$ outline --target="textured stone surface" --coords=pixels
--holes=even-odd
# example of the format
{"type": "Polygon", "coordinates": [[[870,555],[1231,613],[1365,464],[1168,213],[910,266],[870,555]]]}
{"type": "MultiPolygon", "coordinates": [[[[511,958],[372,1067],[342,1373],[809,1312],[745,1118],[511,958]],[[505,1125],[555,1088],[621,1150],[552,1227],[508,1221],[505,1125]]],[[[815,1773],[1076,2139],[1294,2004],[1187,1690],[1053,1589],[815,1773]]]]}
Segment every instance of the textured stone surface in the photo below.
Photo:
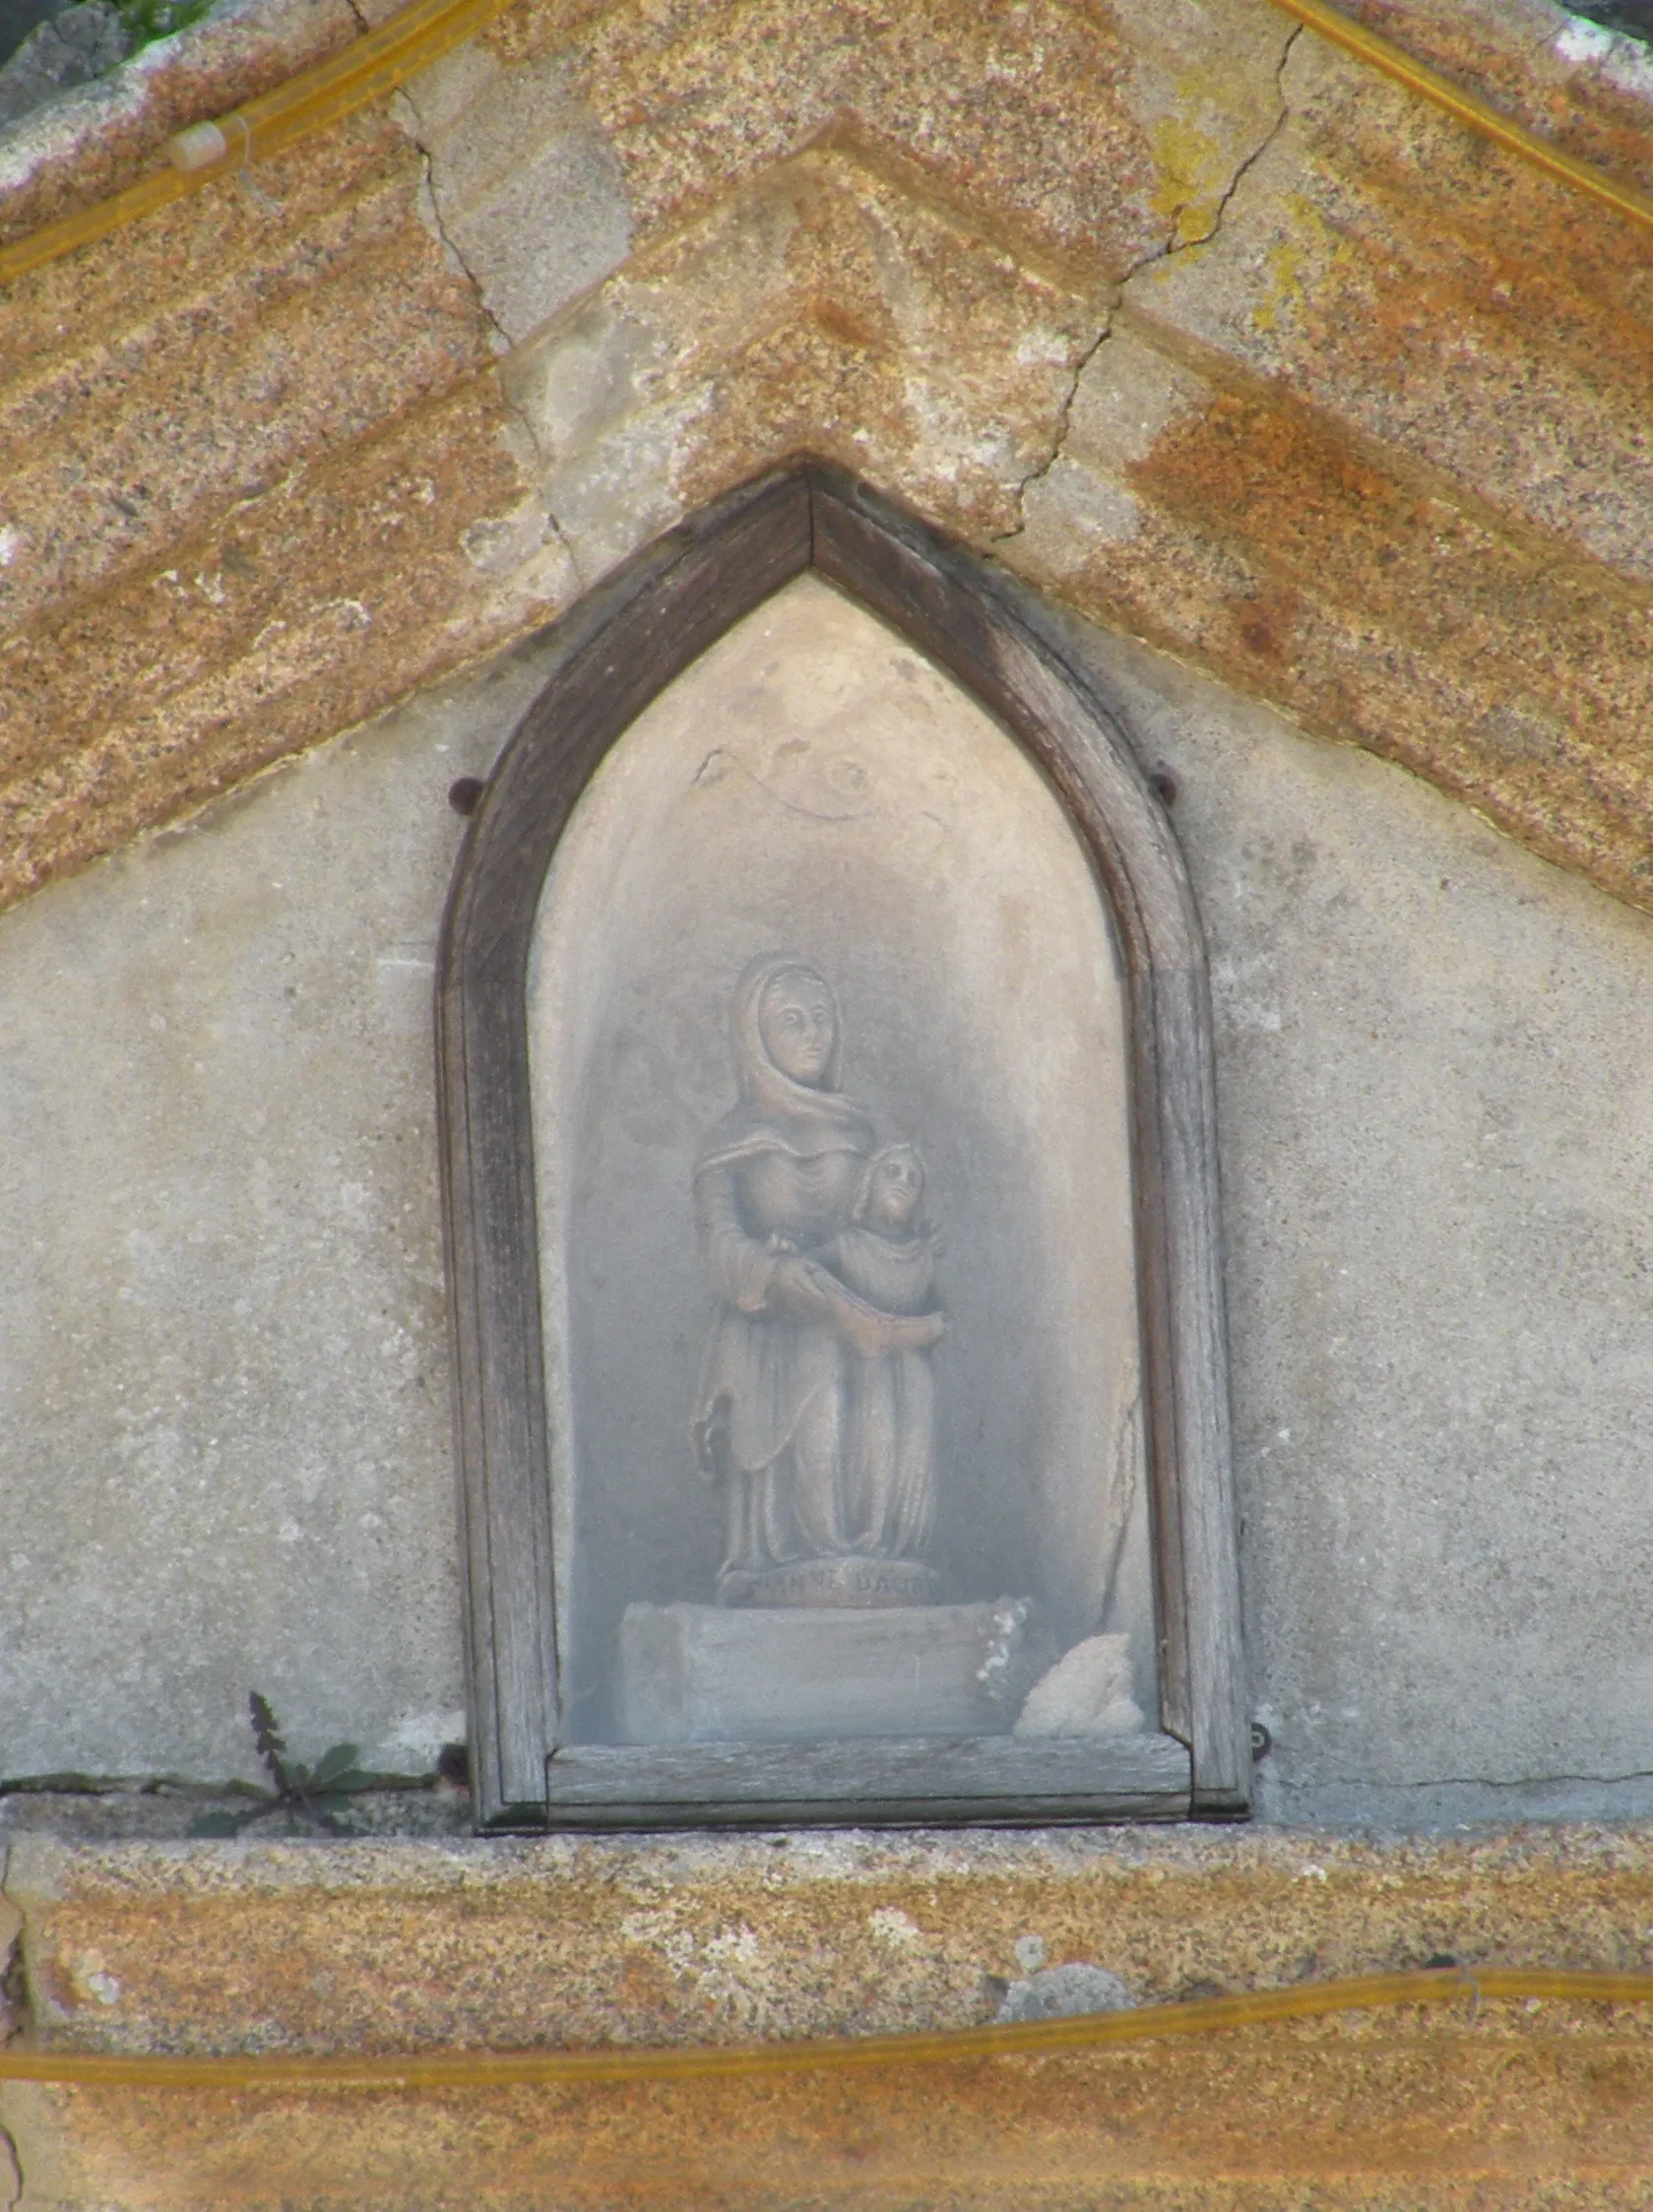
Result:
{"type": "MultiPolygon", "coordinates": [[[[1384,1839],[1191,1826],[1003,1833],[985,1831],[468,1841],[87,1844],[30,1835],[11,1842],[3,1894],[23,1915],[27,1991],[34,2034],[52,2048],[91,2050],[300,2051],[693,2043],[965,2026],[992,2016],[1033,1938],[1047,1968],[1086,1962],[1114,1973],[1137,2004],[1422,1965],[1440,1954],[1468,1963],[1653,1971],[1653,1853],[1647,1828],[1549,1827],[1473,1838],[1384,1839]]],[[[1653,2041],[1653,2011],[1625,2008],[1623,2028],[1653,2041]]]]}
{"type": "MultiPolygon", "coordinates": [[[[1621,221],[1590,221],[1559,188],[1536,195],[1525,174],[1308,35],[1295,42],[1281,82],[1289,118],[1252,167],[1212,243],[1157,262],[1125,287],[1121,334],[1102,348],[1079,382],[1061,458],[1027,499],[1027,530],[1009,557],[1068,598],[1176,648],[1196,637],[1202,658],[1320,729],[1357,739],[1430,776],[1553,857],[1583,863],[1622,896],[1649,903],[1646,645],[1646,590],[1653,493],[1643,390],[1653,303],[1640,232],[1621,221]]],[[[1581,128],[1573,144],[1629,175],[1636,163],[1621,135],[1581,128]]],[[[1542,49],[1526,86],[1557,111],[1559,65],[1542,49]]]]}
{"type": "MultiPolygon", "coordinates": [[[[769,0],[738,8],[520,0],[477,46],[412,88],[396,114],[361,119],[266,167],[259,190],[223,184],[17,286],[0,343],[0,440],[11,440],[0,533],[13,606],[0,758],[6,897],[178,813],[544,615],[685,507],[799,447],[843,457],[1095,618],[1123,624],[1277,702],[1309,727],[1405,761],[1547,854],[1646,905],[1647,471],[1641,387],[1651,308],[1639,234],[1320,45],[1257,0],[1080,11],[1046,0],[990,16],[941,0],[904,11],[769,0]],[[237,552],[295,609],[238,625],[237,552]],[[174,633],[167,577],[220,579],[224,600],[174,633]],[[1092,388],[1156,430],[1123,451],[1083,404],[1092,388]],[[434,499],[385,511],[388,452],[434,499]],[[1103,346],[1066,408],[1120,290],[1133,348],[1103,346]],[[327,617],[329,600],[370,609],[365,636],[327,617]],[[500,139],[528,157],[517,184],[501,178],[500,139]]],[[[353,21],[340,0],[231,10],[17,131],[0,163],[7,236],[132,178],[178,124],[228,105],[345,40],[353,21]]],[[[1646,61],[1543,4],[1372,3],[1367,12],[1404,44],[1627,178],[1653,174],[1646,61]]]]}
{"type": "MultiPolygon", "coordinates": [[[[37,2031],[53,2046],[110,2050],[381,2050],[603,2042],[703,2042],[969,2024],[990,2018],[1030,1960],[1115,1974],[1136,2002],[1419,1965],[1430,1957],[1641,1969],[1653,1962],[1653,1873],[1646,1831],[1573,1830],[1421,1846],[1190,1830],[1177,1833],[687,1839],[501,1845],[13,1848],[5,1889],[25,1915],[25,1955],[37,2031]]],[[[3,2109],[34,2204],[154,2205],[832,2205],[1481,2206],[1641,2204],[1652,2186],[1644,2116],[1653,2077],[1653,2017],[1646,2008],[1499,2004],[1358,2014],[1062,2059],[653,2087],[328,2096],[6,2092],[3,2109]]]]}
{"type": "Polygon", "coordinates": [[[502,365],[504,388],[533,437],[543,492],[582,574],[592,577],[721,487],[799,450],[821,450],[932,509],[945,525],[981,538],[1014,524],[1017,486],[1058,432],[1074,370],[1094,340],[1102,295],[1065,276],[1023,267],[939,211],[886,181],[849,149],[805,153],[635,256],[599,293],[502,365]]]}
{"type": "Polygon", "coordinates": [[[65,8],[52,20],[38,25],[0,68],[0,129],[71,88],[88,83],[118,66],[131,51],[131,37],[115,9],[99,0],[88,0],[88,4],[65,8]]]}

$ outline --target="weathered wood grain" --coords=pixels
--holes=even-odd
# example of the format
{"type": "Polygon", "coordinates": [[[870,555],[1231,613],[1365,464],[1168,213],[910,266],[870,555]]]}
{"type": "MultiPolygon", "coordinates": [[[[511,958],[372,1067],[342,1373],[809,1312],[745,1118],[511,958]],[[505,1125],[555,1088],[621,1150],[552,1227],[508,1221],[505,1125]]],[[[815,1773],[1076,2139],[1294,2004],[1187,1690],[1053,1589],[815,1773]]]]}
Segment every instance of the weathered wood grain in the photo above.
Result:
{"type": "Polygon", "coordinates": [[[757,1746],[709,1743],[674,1746],[567,1746],[547,1764],[550,1825],[758,1825],[798,1822],[891,1823],[965,1820],[1019,1824],[1185,1818],[1190,1802],[1190,1758],[1185,1746],[1166,1735],[1148,1734],[1124,1738],[1023,1740],[1007,1737],[802,1742],[757,1746]]]}

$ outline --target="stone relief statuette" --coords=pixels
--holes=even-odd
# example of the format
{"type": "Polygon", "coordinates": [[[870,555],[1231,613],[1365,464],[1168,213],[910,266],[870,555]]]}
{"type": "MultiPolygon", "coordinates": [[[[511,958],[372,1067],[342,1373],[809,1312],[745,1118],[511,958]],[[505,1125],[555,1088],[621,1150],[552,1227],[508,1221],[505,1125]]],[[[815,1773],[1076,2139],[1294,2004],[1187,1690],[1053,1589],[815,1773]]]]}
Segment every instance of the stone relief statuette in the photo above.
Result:
{"type": "Polygon", "coordinates": [[[934,1285],[939,1241],[928,1215],[923,1159],[911,1142],[878,1144],[871,1113],[840,1089],[843,1026],[835,993],[816,966],[796,953],[772,952],[750,960],[734,990],[731,1031],[739,1101],[705,1136],[693,1177],[699,1254],[717,1299],[691,1429],[697,1461],[721,1507],[725,1536],[715,1605],[628,1606],[621,1630],[622,1706],[633,1740],[1004,1733],[1054,1654],[1029,1598],[944,1605],[940,1574],[928,1560],[938,1502],[931,1354],[947,1327],[934,1285]]]}
{"type": "Polygon", "coordinates": [[[706,1137],[693,1180],[701,1258],[719,1300],[692,1429],[700,1468],[721,1497],[726,1541],[717,1593],[721,1605],[875,1607],[934,1601],[940,1580],[924,1559],[936,1518],[930,1352],[946,1325],[933,1297],[935,1239],[922,1216],[924,1169],[911,1145],[876,1147],[867,1111],[839,1090],[840,1015],[832,990],[811,964],[792,954],[771,954],[751,961],[735,991],[731,1028],[740,1101],[706,1137]]]}

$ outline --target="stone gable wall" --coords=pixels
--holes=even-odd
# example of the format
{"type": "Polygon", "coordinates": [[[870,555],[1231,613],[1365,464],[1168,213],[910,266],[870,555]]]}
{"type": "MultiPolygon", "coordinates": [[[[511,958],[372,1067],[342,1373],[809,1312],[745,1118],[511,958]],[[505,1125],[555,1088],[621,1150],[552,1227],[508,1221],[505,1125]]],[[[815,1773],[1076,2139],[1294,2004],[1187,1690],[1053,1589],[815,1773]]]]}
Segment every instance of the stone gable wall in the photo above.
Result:
{"type": "MultiPolygon", "coordinates": [[[[236,784],[548,616],[675,515],[790,451],[829,452],[1092,617],[1133,631],[1277,704],[1306,727],[1400,759],[1542,853],[1645,905],[1648,279],[1641,235],[1338,55],[1258,0],[1160,9],[813,6],[656,9],[520,0],[478,40],[375,112],[22,282],[0,332],[4,880],[11,898],[236,784]]],[[[171,129],[265,87],[350,34],[345,7],[311,0],[296,10],[244,9],[150,50],[130,72],[23,126],[4,149],[8,237],[141,173],[171,129]]],[[[1393,36],[1591,158],[1645,183],[1653,151],[1641,49],[1582,32],[1543,0],[1512,9],[1436,3],[1367,9],[1393,36]]]]}
{"type": "MultiPolygon", "coordinates": [[[[432,951],[460,830],[448,785],[486,768],[546,665],[540,627],[676,517],[790,453],[828,453],[998,561],[1119,705],[1174,804],[1212,948],[1246,1636],[1255,1710],[1273,1733],[1252,1832],[479,1843],[452,1790],[362,1802],[363,1841],[186,1842],[199,1800],[159,1791],[0,1800],[0,2038],[132,2052],[731,2038],[980,2021],[1045,1968],[1102,1970],[1141,2002],[1426,1961],[1652,1966],[1646,1391],[1649,1346],[1648,342],[1653,296],[1644,237],[1324,48],[1262,0],[880,6],[869,0],[515,0],[485,34],[382,107],[20,283],[0,324],[0,1774],[251,1775],[245,1690],[273,1696],[300,1758],[350,1737],[375,1764],[419,1768],[464,1725],[429,1024],[432,951]],[[1476,1838],[1350,1834],[1530,1822],[1476,1838]]],[[[0,2192],[31,2212],[245,2206],[844,2205],[1574,2207],[1647,2203],[1647,2023],[1638,2012],[1496,2006],[1321,2021],[1079,2059],[734,2087],[271,2098],[4,2090],[0,2192]]],[[[14,238],[141,175],[170,134],[343,47],[387,0],[246,0],[0,138],[0,236],[14,238]]],[[[1649,65],[1536,0],[1366,0],[1364,18],[1589,159],[1653,183],[1649,65]]]]}

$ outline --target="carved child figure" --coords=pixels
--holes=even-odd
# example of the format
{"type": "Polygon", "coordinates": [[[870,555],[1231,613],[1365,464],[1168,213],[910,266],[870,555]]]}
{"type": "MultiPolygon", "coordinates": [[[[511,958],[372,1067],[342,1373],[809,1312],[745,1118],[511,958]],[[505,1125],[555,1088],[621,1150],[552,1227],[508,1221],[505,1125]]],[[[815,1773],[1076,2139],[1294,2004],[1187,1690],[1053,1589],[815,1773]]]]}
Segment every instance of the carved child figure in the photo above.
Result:
{"type": "MultiPolygon", "coordinates": [[[[847,1525],[858,1531],[857,1548],[892,1558],[922,1558],[928,1547],[934,1524],[933,1385],[926,1350],[906,1344],[855,1359],[848,1378],[852,1406],[847,1525]]],[[[938,1339],[945,1325],[932,1300],[937,1238],[922,1212],[926,1177],[919,1153],[908,1143],[878,1149],[865,1163],[852,1210],[851,1225],[812,1255],[857,1296],[885,1315],[924,1315],[938,1339]]]]}
{"type": "Polygon", "coordinates": [[[926,1178],[921,1157],[911,1144],[896,1143],[881,1147],[866,1163],[852,1210],[852,1225],[813,1255],[833,1271],[848,1288],[883,1312],[909,1315],[930,1313],[937,1239],[920,1216],[926,1178]]]}

